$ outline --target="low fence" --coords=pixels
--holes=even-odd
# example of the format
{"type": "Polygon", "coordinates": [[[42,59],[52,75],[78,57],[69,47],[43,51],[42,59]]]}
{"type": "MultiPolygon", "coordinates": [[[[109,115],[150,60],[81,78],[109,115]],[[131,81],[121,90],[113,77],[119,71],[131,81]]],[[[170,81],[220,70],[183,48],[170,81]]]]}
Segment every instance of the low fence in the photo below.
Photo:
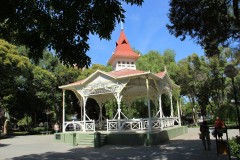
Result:
{"type": "Polygon", "coordinates": [[[148,126],[150,126],[154,129],[158,129],[156,128],[162,129],[168,127],[174,126],[174,122],[177,121],[177,117],[169,117],[165,118],[155,118],[147,119],[149,118],[133,119],[119,119],[121,120],[116,119],[108,120],[107,118],[107,131],[115,131],[132,130],[144,130],[148,129],[148,126]]]}
{"type": "MultiPolygon", "coordinates": [[[[121,120],[115,119],[110,119],[112,120],[107,119],[105,126],[103,126],[103,129],[105,129],[108,131],[118,131],[135,130],[135,131],[139,130],[139,131],[148,129],[148,126],[151,126],[152,129],[161,129],[174,126],[175,121],[176,122],[179,123],[178,117],[166,117],[164,118],[154,118],[148,119],[150,118],[130,119],[119,119],[121,120]]],[[[66,121],[64,124],[64,132],[71,131],[95,131],[96,125],[94,120],[89,120],[85,121],[66,121]]]]}

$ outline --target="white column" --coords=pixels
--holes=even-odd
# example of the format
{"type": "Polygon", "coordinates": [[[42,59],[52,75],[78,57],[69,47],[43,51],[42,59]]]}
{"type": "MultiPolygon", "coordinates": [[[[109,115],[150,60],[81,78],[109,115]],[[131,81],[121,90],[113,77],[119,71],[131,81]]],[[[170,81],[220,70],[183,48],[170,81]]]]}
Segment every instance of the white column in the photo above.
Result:
{"type": "Polygon", "coordinates": [[[117,100],[118,108],[117,113],[118,111],[118,120],[122,119],[121,118],[121,99],[119,97],[117,100]]]}
{"type": "Polygon", "coordinates": [[[98,106],[100,107],[99,120],[100,124],[100,128],[101,130],[103,125],[103,121],[102,108],[103,108],[102,103],[98,106]]]}
{"type": "Polygon", "coordinates": [[[62,117],[62,132],[65,132],[65,90],[63,90],[63,102],[62,106],[63,104],[62,117]]]}
{"type": "MultiPolygon", "coordinates": [[[[121,114],[121,110],[120,106],[121,108],[121,103],[122,95],[119,94],[121,93],[116,92],[118,93],[114,93],[114,95],[117,101],[118,107],[117,112],[113,119],[115,119],[115,118],[118,114],[118,128],[117,126],[118,131],[120,131],[121,123],[120,125],[121,114]]],[[[123,115],[125,116],[124,113],[123,115]]]]}
{"type": "Polygon", "coordinates": [[[170,97],[171,109],[171,113],[170,117],[173,117],[173,109],[172,96],[172,92],[170,91],[169,93],[170,97]]]}
{"type": "Polygon", "coordinates": [[[177,125],[181,126],[181,117],[179,104],[177,99],[177,106],[178,116],[179,122],[178,120],[179,124],[177,125]]]}
{"type": "Polygon", "coordinates": [[[81,97],[80,107],[81,109],[81,119],[80,119],[82,122],[83,118],[83,97],[81,97]]]}
{"type": "Polygon", "coordinates": [[[117,108],[117,113],[114,117],[114,120],[117,114],[118,116],[119,121],[121,118],[121,103],[122,95],[119,94],[121,93],[114,93],[114,95],[117,101],[118,109],[117,108]]]}
{"type": "Polygon", "coordinates": [[[118,117],[118,130],[120,130],[121,124],[120,125],[121,113],[121,103],[122,95],[121,97],[120,93],[116,93],[118,94],[115,94],[115,96],[117,100],[118,107],[117,111],[118,117]]]}
{"type": "Polygon", "coordinates": [[[86,129],[86,104],[88,97],[83,96],[83,119],[84,125],[83,130],[85,133],[86,129]]]}
{"type": "Polygon", "coordinates": [[[151,123],[151,114],[150,105],[149,90],[149,81],[147,76],[146,81],[147,95],[147,100],[148,104],[147,102],[148,106],[148,116],[149,120],[148,129],[148,133],[151,133],[152,124],[151,123]]]}
{"type": "Polygon", "coordinates": [[[163,118],[162,104],[162,99],[161,98],[162,94],[159,94],[159,118],[163,118]]]}
{"type": "Polygon", "coordinates": [[[103,119],[102,110],[104,101],[100,98],[97,98],[96,100],[99,106],[99,112],[100,110],[98,119],[99,123],[99,128],[101,129],[103,125],[103,121],[102,123],[103,119]]]}

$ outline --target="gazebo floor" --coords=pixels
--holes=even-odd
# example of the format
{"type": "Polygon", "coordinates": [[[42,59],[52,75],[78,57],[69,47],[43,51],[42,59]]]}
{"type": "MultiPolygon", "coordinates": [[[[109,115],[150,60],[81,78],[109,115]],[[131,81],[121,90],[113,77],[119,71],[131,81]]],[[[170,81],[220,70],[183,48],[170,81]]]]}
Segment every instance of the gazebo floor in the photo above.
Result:
{"type": "Polygon", "coordinates": [[[138,131],[132,130],[120,131],[122,132],[114,131],[98,130],[94,132],[93,132],[71,131],[62,133],[55,133],[55,141],[59,142],[68,143],[75,146],[77,145],[81,146],[90,147],[100,147],[104,145],[142,145],[146,146],[151,145],[158,145],[173,138],[183,134],[187,133],[188,131],[186,126],[172,126],[174,127],[165,128],[161,130],[160,129],[156,130],[152,130],[151,134],[150,132],[149,134],[147,130],[138,131]]]}

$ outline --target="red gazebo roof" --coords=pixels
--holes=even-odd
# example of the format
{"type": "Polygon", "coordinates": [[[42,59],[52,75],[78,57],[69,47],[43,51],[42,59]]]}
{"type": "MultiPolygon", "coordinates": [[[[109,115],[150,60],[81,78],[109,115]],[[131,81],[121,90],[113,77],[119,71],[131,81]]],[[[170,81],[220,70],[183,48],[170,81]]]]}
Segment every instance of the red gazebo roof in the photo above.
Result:
{"type": "Polygon", "coordinates": [[[112,71],[107,73],[107,74],[117,78],[119,77],[128,76],[137,75],[145,73],[145,71],[136,70],[126,69],[128,68],[117,71],[112,71]]]}
{"type": "Polygon", "coordinates": [[[120,36],[117,42],[116,43],[116,48],[113,54],[109,60],[108,63],[112,65],[115,59],[120,58],[126,58],[136,60],[138,59],[140,55],[134,52],[131,47],[128,40],[127,40],[126,36],[124,32],[124,30],[121,30],[120,36]]]}

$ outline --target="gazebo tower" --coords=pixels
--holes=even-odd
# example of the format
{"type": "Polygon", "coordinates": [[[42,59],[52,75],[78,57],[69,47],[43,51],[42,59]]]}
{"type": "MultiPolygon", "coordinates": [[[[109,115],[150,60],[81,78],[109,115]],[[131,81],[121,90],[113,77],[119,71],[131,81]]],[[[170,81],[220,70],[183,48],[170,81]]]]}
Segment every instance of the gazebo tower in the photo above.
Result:
{"type": "Polygon", "coordinates": [[[118,71],[124,69],[129,69],[136,70],[136,63],[135,65],[136,60],[140,57],[140,55],[133,51],[127,38],[125,34],[123,29],[121,29],[120,37],[116,43],[116,48],[109,60],[108,63],[112,65],[114,71],[118,71]]]}

